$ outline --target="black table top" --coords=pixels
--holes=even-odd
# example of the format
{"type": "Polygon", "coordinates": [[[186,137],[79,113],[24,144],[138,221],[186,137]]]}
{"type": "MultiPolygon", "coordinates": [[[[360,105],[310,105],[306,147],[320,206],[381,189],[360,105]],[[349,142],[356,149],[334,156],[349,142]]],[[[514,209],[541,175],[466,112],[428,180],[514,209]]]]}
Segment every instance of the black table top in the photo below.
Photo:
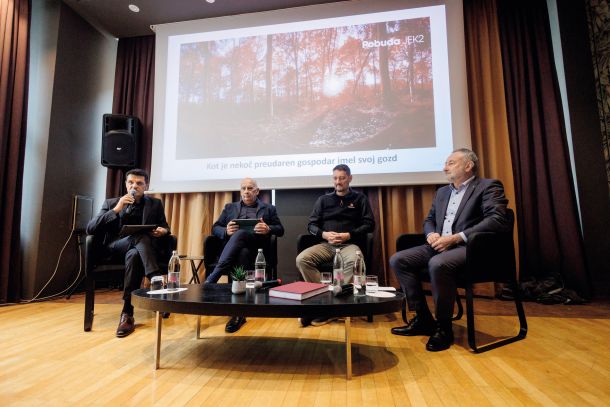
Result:
{"type": "Polygon", "coordinates": [[[267,290],[253,293],[249,292],[237,295],[232,294],[230,284],[192,284],[183,286],[189,289],[176,293],[147,295],[148,289],[138,289],[132,293],[132,302],[134,306],[144,309],[155,311],[202,315],[226,316],[279,317],[345,317],[364,316],[390,313],[400,310],[404,296],[401,292],[390,298],[381,298],[368,296],[356,297],[350,295],[334,297],[330,291],[323,293],[302,301],[269,297],[267,290]]]}

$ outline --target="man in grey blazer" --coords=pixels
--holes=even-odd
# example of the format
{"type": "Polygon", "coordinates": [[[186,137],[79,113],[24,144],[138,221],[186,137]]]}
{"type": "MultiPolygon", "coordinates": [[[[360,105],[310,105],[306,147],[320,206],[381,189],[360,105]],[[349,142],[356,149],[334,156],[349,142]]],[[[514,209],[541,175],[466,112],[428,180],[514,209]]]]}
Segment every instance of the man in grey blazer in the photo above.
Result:
{"type": "Polygon", "coordinates": [[[123,296],[124,303],[118,327],[116,333],[117,337],[124,337],[135,331],[135,323],[133,315],[133,307],[131,303],[131,292],[139,288],[144,275],[150,278],[161,273],[157,261],[169,261],[169,242],[167,238],[170,232],[166,219],[162,202],[158,199],[143,194],[148,189],[149,177],[146,171],[139,169],[132,169],[126,173],[125,184],[127,193],[120,197],[105,200],[99,213],[87,224],[87,234],[103,236],[103,246],[106,254],[125,261],[124,291],[123,296]],[[141,233],[125,236],[120,236],[120,231],[123,225],[150,225],[158,225],[155,229],[147,233],[141,233]]]}
{"type": "Polygon", "coordinates": [[[470,150],[463,148],[454,151],[448,158],[443,169],[450,184],[440,188],[437,192],[428,215],[424,222],[424,232],[426,236],[427,244],[398,252],[391,257],[390,264],[407,296],[407,302],[410,310],[416,312],[416,316],[405,326],[392,328],[392,334],[408,336],[425,335],[430,337],[426,345],[427,351],[439,351],[448,349],[453,342],[452,322],[451,321],[456,292],[456,278],[466,261],[466,243],[470,234],[474,232],[505,232],[510,230],[510,224],[507,217],[507,202],[502,184],[499,180],[477,178],[478,159],[475,153],[470,150]],[[427,305],[419,275],[419,269],[427,266],[430,273],[432,291],[435,307],[436,322],[427,305]]]}

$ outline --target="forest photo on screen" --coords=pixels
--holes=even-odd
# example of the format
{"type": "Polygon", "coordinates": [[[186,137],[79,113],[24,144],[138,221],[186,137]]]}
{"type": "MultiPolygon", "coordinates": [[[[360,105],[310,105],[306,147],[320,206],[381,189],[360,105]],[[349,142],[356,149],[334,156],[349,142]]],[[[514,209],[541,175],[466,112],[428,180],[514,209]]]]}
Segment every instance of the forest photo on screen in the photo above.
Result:
{"type": "Polygon", "coordinates": [[[187,43],[180,45],[176,159],[249,156],[252,152],[252,143],[270,155],[372,150],[435,147],[435,139],[432,58],[429,17],[408,19],[347,26],[187,43]]]}

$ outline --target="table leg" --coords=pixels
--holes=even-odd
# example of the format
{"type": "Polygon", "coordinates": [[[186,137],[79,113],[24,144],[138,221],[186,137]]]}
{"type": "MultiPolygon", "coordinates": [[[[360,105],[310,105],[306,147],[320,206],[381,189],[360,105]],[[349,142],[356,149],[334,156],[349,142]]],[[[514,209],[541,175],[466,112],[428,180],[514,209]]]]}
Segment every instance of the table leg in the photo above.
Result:
{"type": "Polygon", "coordinates": [[[345,321],[345,330],[346,352],[346,379],[351,381],[352,375],[352,365],[351,344],[351,338],[350,334],[351,322],[351,318],[346,316],[345,321]]]}
{"type": "Polygon", "coordinates": [[[162,328],[162,316],[160,311],[156,311],[156,329],[155,356],[154,360],[155,366],[155,370],[159,369],[160,361],[161,334],[162,328]]]}
{"type": "Polygon", "coordinates": [[[195,260],[190,260],[192,275],[191,279],[189,280],[189,284],[193,283],[193,281],[196,285],[201,283],[198,275],[198,272],[200,268],[203,263],[203,260],[199,260],[199,264],[195,266],[195,260]]]}
{"type": "Polygon", "coordinates": [[[196,339],[201,339],[200,333],[201,327],[201,316],[199,315],[197,316],[196,331],[196,339]]]}

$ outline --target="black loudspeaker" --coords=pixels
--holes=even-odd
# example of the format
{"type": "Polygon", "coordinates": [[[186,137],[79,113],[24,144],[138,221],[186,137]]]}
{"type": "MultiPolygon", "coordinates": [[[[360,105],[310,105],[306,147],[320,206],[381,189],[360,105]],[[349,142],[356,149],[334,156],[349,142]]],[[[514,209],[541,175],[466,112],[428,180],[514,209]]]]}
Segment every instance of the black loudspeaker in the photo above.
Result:
{"type": "Polygon", "coordinates": [[[103,121],[101,163],[103,166],[111,168],[136,168],[139,162],[138,157],[140,133],[141,133],[141,123],[137,117],[132,116],[109,114],[103,114],[103,121]]]}

